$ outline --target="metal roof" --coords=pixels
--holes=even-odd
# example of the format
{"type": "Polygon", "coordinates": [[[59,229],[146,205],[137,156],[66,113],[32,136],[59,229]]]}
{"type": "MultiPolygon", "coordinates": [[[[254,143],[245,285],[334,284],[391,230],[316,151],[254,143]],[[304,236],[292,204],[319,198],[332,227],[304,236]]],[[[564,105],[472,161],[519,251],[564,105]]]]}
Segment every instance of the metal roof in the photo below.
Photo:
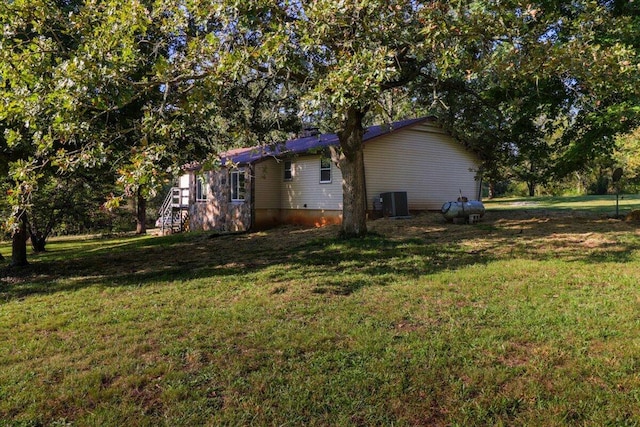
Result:
{"type": "MultiPolygon", "coordinates": [[[[271,146],[263,146],[232,150],[225,153],[220,157],[224,165],[228,161],[239,164],[249,164],[268,157],[280,157],[305,153],[317,150],[321,150],[330,146],[335,146],[339,145],[338,136],[334,133],[330,134],[322,134],[294,139],[288,141],[283,144],[278,144],[271,146]]],[[[423,118],[413,119],[396,122],[390,124],[373,126],[366,129],[363,138],[363,143],[376,138],[396,131],[400,129],[422,123],[430,119],[425,117],[423,118]]]]}

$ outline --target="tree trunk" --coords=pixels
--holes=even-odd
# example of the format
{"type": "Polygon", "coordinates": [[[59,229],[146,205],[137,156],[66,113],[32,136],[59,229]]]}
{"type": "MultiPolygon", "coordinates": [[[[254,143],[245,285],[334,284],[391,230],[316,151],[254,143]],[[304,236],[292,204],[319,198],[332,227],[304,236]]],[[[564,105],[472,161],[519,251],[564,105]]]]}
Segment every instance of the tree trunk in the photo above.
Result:
{"type": "Polygon", "coordinates": [[[530,181],[529,183],[528,181],[528,189],[529,197],[533,197],[535,196],[535,192],[536,184],[534,181],[530,181]]]}
{"type": "Polygon", "coordinates": [[[35,232],[37,233],[30,233],[30,237],[31,243],[33,249],[35,253],[45,252],[46,238],[46,236],[39,232],[35,232]]]}
{"type": "Polygon", "coordinates": [[[18,219],[19,226],[12,236],[12,258],[11,267],[19,267],[28,265],[27,256],[27,237],[28,235],[27,230],[26,213],[23,212],[18,219]]]}
{"type": "Polygon", "coordinates": [[[489,199],[493,199],[496,197],[495,188],[495,182],[492,180],[490,180],[489,183],[489,190],[488,197],[489,199]]]}
{"type": "Polygon", "coordinates": [[[366,235],[367,231],[366,218],[366,196],[363,142],[364,131],[362,123],[364,112],[351,109],[348,113],[342,130],[337,133],[342,151],[339,156],[333,151],[333,159],[342,171],[343,203],[342,235],[346,237],[358,237],[366,235]]]}
{"type": "Polygon", "coordinates": [[[366,216],[365,182],[364,175],[364,161],[362,147],[359,152],[355,153],[355,159],[348,161],[341,161],[340,167],[343,179],[343,210],[342,233],[344,237],[356,237],[363,236],[367,233],[366,216]]]}
{"type": "Polygon", "coordinates": [[[136,234],[146,234],[146,203],[147,203],[146,199],[142,194],[141,189],[138,189],[137,196],[136,219],[136,234]]]}

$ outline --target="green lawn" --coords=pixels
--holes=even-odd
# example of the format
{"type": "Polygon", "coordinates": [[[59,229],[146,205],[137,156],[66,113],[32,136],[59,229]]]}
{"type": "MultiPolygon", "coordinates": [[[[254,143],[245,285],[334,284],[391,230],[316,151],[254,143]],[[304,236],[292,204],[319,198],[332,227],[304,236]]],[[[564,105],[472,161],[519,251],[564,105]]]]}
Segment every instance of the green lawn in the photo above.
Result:
{"type": "MultiPolygon", "coordinates": [[[[484,203],[487,209],[514,210],[540,209],[574,211],[605,214],[615,216],[616,210],[616,195],[604,195],[606,196],[538,197],[502,198],[491,200],[485,200],[484,203]]],[[[618,199],[618,208],[619,214],[640,208],[640,195],[619,194],[618,199]]]]}
{"type": "MultiPolygon", "coordinates": [[[[91,239],[70,238],[51,241],[48,253],[30,257],[30,269],[3,271],[0,283],[0,425],[410,425],[640,425],[640,231],[637,224],[610,219],[599,208],[570,211],[520,205],[520,209],[505,210],[492,201],[481,223],[474,225],[447,224],[436,214],[424,214],[410,220],[379,220],[368,223],[373,233],[365,239],[345,241],[335,238],[337,228],[308,229],[285,227],[265,232],[211,238],[207,234],[91,239]]],[[[0,253],[9,257],[10,246],[3,244],[0,253]]]]}

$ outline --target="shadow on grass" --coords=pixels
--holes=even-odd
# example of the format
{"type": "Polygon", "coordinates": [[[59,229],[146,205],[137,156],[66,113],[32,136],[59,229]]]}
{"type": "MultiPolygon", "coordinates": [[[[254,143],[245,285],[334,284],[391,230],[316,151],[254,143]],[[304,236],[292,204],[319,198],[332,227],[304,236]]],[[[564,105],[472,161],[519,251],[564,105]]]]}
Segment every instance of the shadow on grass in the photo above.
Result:
{"type": "MultiPolygon", "coordinates": [[[[230,251],[226,249],[216,252],[215,244],[198,241],[156,244],[151,252],[150,246],[134,241],[127,244],[119,243],[113,252],[106,246],[90,255],[84,252],[80,256],[53,261],[37,260],[27,268],[5,270],[5,279],[0,286],[0,299],[5,301],[34,295],[78,290],[88,286],[100,286],[104,287],[123,286],[135,287],[158,282],[176,282],[204,278],[250,275],[277,266],[270,278],[277,283],[283,276],[282,269],[295,279],[313,278],[320,283],[314,292],[348,295],[365,286],[388,284],[391,276],[400,275],[415,277],[436,272],[444,268],[454,268],[479,262],[488,262],[488,258],[462,252],[454,248],[448,249],[439,248],[417,239],[405,239],[391,241],[382,236],[369,236],[362,239],[344,240],[336,238],[318,239],[275,253],[263,249],[269,238],[253,239],[250,245],[253,249],[230,251]]],[[[243,247],[235,238],[218,238],[224,246],[243,247]]]]}
{"type": "Polygon", "coordinates": [[[505,259],[541,260],[560,259],[572,262],[598,263],[631,261],[640,244],[634,233],[635,225],[598,218],[537,218],[525,215],[504,216],[493,213],[482,223],[474,226],[444,223],[439,215],[429,214],[404,222],[375,222],[374,232],[364,238],[345,240],[336,237],[337,228],[307,230],[294,227],[283,227],[265,232],[223,236],[212,239],[206,234],[185,234],[162,237],[139,237],[51,242],[48,253],[32,257],[32,265],[24,269],[4,269],[0,276],[0,301],[9,301],[33,295],[73,291],[91,286],[112,287],[138,287],[160,282],[179,282],[202,278],[246,276],[246,280],[253,280],[256,273],[273,283],[290,280],[314,281],[313,292],[348,295],[366,286],[382,286],[397,281],[399,277],[412,278],[505,259]]]}

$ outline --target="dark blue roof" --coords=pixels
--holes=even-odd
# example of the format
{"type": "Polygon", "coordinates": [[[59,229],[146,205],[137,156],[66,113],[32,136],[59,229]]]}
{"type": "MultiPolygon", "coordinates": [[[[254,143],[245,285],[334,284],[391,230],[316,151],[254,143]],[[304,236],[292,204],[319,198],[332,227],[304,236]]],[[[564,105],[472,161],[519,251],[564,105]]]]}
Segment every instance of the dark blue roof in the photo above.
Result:
{"type": "MultiPolygon", "coordinates": [[[[278,144],[274,146],[264,146],[230,151],[221,157],[223,164],[230,159],[233,163],[242,164],[252,163],[267,157],[279,157],[287,155],[300,154],[316,150],[321,150],[326,147],[339,145],[338,135],[334,134],[322,134],[290,140],[283,144],[278,144]]],[[[366,129],[363,139],[364,143],[380,136],[385,135],[403,128],[427,121],[429,118],[420,118],[396,122],[391,124],[372,126],[366,129]]]]}

